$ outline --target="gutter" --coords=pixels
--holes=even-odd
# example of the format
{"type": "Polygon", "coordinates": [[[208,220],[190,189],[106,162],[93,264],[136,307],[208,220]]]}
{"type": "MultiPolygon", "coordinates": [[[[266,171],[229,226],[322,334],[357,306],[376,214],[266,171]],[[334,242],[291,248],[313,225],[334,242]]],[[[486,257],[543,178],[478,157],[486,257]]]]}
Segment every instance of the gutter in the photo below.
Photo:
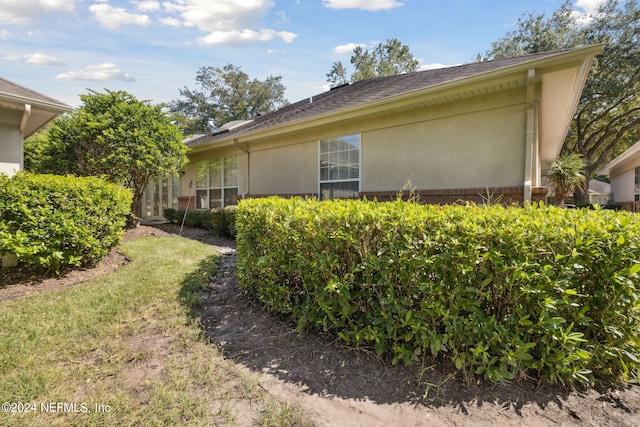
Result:
{"type": "Polygon", "coordinates": [[[73,111],[73,107],[66,104],[60,103],[51,102],[43,100],[39,100],[18,96],[3,92],[0,92],[0,98],[7,101],[22,104],[28,104],[32,105],[36,109],[52,110],[50,112],[57,112],[62,113],[69,112],[73,111]]]}

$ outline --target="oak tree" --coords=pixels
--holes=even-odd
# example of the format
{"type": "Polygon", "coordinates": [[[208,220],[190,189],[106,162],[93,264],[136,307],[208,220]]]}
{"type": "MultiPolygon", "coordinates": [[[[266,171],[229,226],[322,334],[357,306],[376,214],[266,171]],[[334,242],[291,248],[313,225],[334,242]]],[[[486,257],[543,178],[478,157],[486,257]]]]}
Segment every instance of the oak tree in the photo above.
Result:
{"type": "MultiPolygon", "coordinates": [[[[478,55],[479,61],[603,43],[603,54],[597,57],[591,69],[568,134],[562,150],[563,154],[576,153],[582,156],[586,162],[585,173],[587,183],[606,164],[640,138],[640,8],[637,0],[607,0],[594,15],[583,15],[575,13],[571,1],[567,1],[549,17],[543,14],[525,13],[517,22],[516,29],[492,44],[492,48],[483,55],[478,55]]],[[[578,203],[588,203],[587,184],[576,187],[574,194],[578,203]]]]}
{"type": "Polygon", "coordinates": [[[327,81],[334,86],[350,82],[354,82],[375,77],[388,76],[417,71],[420,61],[413,57],[408,46],[403,44],[397,39],[388,39],[384,44],[380,43],[371,51],[364,49],[360,46],[354,48],[350,61],[354,69],[350,78],[347,77],[347,69],[341,61],[334,62],[329,73],[326,74],[327,81]]]}
{"type": "Polygon", "coordinates": [[[181,98],[173,101],[169,104],[170,110],[175,114],[182,116],[181,124],[184,134],[208,133],[228,122],[235,120],[250,120],[259,114],[273,111],[287,104],[284,94],[285,90],[281,76],[269,76],[264,80],[252,79],[237,66],[228,64],[221,68],[208,66],[199,68],[196,77],[197,89],[190,89],[185,86],[179,90],[181,98]]]}

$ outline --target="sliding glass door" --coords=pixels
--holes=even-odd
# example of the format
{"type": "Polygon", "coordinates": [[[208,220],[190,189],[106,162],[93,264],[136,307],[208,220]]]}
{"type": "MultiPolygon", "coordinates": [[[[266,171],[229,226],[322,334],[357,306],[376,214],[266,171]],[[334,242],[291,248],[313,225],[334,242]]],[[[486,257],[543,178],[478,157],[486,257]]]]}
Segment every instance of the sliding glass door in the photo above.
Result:
{"type": "Polygon", "coordinates": [[[164,209],[169,208],[178,209],[179,183],[179,177],[175,176],[168,176],[166,177],[160,177],[152,179],[147,186],[143,199],[142,216],[142,220],[159,220],[164,219],[163,215],[164,209]]]}

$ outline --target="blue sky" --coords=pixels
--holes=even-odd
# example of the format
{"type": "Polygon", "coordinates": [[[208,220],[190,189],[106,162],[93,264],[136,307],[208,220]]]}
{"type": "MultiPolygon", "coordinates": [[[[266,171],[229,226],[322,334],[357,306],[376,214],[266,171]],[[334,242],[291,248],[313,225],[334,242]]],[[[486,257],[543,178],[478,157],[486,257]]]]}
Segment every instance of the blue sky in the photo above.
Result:
{"type": "MultiPolygon", "coordinates": [[[[0,76],[75,106],[80,105],[79,95],[92,90],[125,90],[139,98],[157,103],[170,101],[179,98],[178,90],[185,86],[195,90],[196,71],[203,66],[223,67],[227,62],[238,66],[252,78],[263,79],[270,75],[280,75],[286,88],[286,99],[293,102],[326,90],[326,75],[335,61],[342,60],[346,66],[356,44],[368,48],[395,37],[408,46],[423,68],[472,62],[477,54],[490,48],[492,42],[504,36],[524,12],[533,11],[550,14],[561,6],[562,0],[229,0],[0,0],[0,76]]],[[[604,0],[574,0],[575,14],[590,14],[604,0]]]]}

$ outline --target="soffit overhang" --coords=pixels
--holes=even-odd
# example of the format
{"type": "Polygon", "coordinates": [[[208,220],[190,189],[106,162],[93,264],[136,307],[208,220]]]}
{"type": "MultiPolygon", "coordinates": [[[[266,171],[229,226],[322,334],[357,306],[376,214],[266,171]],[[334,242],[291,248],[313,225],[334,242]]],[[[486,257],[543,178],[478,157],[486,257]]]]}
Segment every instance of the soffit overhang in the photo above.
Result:
{"type": "Polygon", "coordinates": [[[66,112],[71,112],[72,108],[65,104],[61,104],[28,98],[0,92],[0,110],[5,110],[11,112],[20,112],[24,115],[29,116],[25,120],[23,131],[23,137],[27,138],[40,129],[52,120],[66,112]]]}

